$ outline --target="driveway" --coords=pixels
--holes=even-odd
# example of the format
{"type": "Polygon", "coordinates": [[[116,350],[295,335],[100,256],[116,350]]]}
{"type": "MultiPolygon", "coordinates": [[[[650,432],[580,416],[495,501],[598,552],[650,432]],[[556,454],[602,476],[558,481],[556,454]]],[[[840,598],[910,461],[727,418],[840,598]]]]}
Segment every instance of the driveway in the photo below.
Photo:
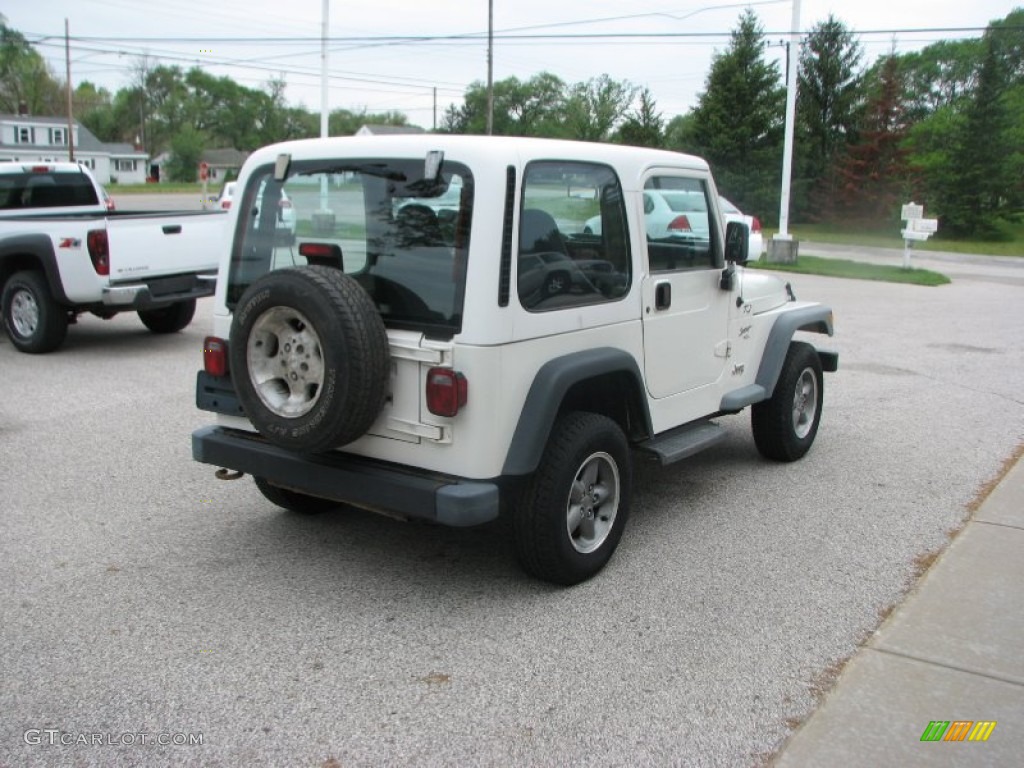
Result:
{"type": "Polygon", "coordinates": [[[854,652],[914,580],[915,558],[944,545],[979,489],[1024,436],[1024,315],[1010,267],[957,263],[952,285],[935,288],[792,275],[797,298],[827,301],[835,308],[840,371],[827,377],[824,414],[817,444],[802,462],[779,466],[758,458],[745,414],[723,419],[729,438],[710,451],[672,468],[641,463],[633,517],[616,557],[596,579],[573,589],[559,589],[527,579],[515,566],[501,525],[460,531],[405,523],[351,510],[310,518],[284,513],[264,501],[249,480],[221,481],[190,457],[190,431],[209,420],[194,408],[194,378],[213,307],[205,300],[192,327],[172,337],[153,337],[135,317],[83,318],[54,355],[26,356],[0,341],[0,707],[0,765],[372,766],[387,765],[750,765],[779,745],[795,723],[812,711],[836,664],[854,652]]]}

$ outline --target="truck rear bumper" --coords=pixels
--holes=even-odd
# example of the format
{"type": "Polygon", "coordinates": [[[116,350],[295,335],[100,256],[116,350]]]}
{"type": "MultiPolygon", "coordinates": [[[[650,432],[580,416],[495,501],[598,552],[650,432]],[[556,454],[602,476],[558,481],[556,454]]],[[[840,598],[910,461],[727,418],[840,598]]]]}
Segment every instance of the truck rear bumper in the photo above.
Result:
{"type": "Polygon", "coordinates": [[[255,434],[216,426],[206,426],[192,434],[193,458],[198,461],[250,474],[291,490],[393,515],[430,520],[444,525],[460,527],[482,524],[496,519],[499,509],[499,488],[496,482],[467,480],[448,476],[413,472],[382,462],[336,452],[307,456],[295,454],[277,447],[255,434]]]}
{"type": "Polygon", "coordinates": [[[102,302],[105,306],[128,309],[144,309],[165,306],[178,302],[210,296],[214,294],[216,283],[216,273],[210,274],[192,274],[153,279],[143,283],[135,283],[123,285],[112,285],[104,288],[102,292],[102,302]]]}

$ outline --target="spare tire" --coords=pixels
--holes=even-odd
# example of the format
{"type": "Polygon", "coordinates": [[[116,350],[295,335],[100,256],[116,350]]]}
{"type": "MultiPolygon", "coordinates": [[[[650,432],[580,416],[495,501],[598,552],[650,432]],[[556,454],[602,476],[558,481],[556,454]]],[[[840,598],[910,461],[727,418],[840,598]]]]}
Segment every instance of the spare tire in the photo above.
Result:
{"type": "Polygon", "coordinates": [[[387,336],[382,319],[370,297],[353,278],[330,266],[304,266],[273,271],[254,281],[243,294],[235,309],[230,336],[230,365],[239,400],[255,428],[277,446],[301,453],[316,453],[346,444],[364,435],[381,411],[389,390],[390,362],[387,336]]]}

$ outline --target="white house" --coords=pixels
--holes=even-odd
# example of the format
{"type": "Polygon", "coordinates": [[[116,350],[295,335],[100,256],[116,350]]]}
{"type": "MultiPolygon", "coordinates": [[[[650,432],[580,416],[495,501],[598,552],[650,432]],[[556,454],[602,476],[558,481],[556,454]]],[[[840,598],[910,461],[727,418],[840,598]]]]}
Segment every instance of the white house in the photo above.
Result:
{"type": "MultiPolygon", "coordinates": [[[[28,115],[0,115],[0,162],[48,162],[68,160],[68,124],[65,118],[28,115]]],[[[87,128],[75,122],[72,129],[75,160],[89,168],[100,183],[144,183],[148,174],[148,153],[127,143],[102,143],[87,128]]]]}

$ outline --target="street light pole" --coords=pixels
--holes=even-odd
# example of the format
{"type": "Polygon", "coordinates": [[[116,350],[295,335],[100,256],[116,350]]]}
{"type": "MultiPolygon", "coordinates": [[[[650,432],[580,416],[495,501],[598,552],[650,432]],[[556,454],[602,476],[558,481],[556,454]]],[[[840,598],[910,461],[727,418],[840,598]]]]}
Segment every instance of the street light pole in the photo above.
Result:
{"type": "Polygon", "coordinates": [[[488,26],[487,78],[487,110],[486,131],[487,135],[492,135],[493,131],[494,94],[493,83],[493,0],[488,0],[489,11],[488,26]]]}
{"type": "Polygon", "coordinates": [[[789,233],[789,215],[791,192],[792,160],[794,139],[795,110],[797,93],[800,15],[800,0],[793,0],[790,41],[788,47],[786,105],[781,195],[780,199],[779,232],[773,238],[769,248],[769,261],[779,261],[790,262],[795,261],[798,246],[789,233]]]}
{"type": "Polygon", "coordinates": [[[66,63],[66,77],[68,133],[68,149],[69,161],[74,162],[73,111],[73,98],[72,93],[71,68],[69,38],[69,23],[67,18],[65,18],[65,41],[66,63]]]}

